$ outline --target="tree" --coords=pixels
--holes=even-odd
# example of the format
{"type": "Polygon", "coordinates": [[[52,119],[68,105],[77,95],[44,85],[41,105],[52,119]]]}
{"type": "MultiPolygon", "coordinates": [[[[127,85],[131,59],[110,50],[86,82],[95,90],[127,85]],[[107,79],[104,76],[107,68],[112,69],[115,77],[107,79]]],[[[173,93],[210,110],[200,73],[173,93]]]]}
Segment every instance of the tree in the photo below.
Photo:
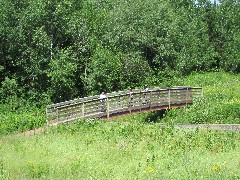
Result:
{"type": "Polygon", "coordinates": [[[239,52],[240,46],[240,31],[239,33],[240,26],[240,20],[239,22],[240,14],[240,1],[238,0],[227,0],[223,1],[220,1],[221,6],[220,7],[220,17],[219,22],[221,30],[221,41],[222,45],[220,50],[222,57],[222,61],[220,62],[221,66],[224,70],[239,73],[240,71],[240,50],[239,52]]]}
{"type": "Polygon", "coordinates": [[[77,58],[75,53],[69,48],[70,49],[60,50],[53,57],[50,62],[48,71],[47,75],[49,79],[49,83],[50,85],[48,89],[48,94],[49,92],[51,96],[53,101],[56,102],[67,100],[69,100],[75,97],[78,93],[78,87],[74,86],[76,85],[76,78],[79,78],[76,76],[77,64],[77,58]]]}

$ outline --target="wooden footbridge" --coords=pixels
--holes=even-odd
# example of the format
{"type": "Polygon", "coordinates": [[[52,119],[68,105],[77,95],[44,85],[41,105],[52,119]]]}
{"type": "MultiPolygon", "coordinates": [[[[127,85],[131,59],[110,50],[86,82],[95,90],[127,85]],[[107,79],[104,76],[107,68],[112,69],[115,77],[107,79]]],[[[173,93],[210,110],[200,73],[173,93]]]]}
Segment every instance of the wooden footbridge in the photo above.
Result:
{"type": "Polygon", "coordinates": [[[203,92],[201,87],[194,87],[178,86],[180,87],[160,88],[148,89],[147,91],[136,89],[129,91],[121,91],[117,92],[107,93],[105,98],[100,98],[99,95],[81,98],[73,100],[50,105],[46,106],[47,125],[54,125],[59,123],[63,123],[76,120],[82,118],[109,118],[117,116],[135,113],[139,113],[148,111],[174,108],[185,107],[189,104],[193,104],[193,99],[197,97],[203,96],[203,92]]]}

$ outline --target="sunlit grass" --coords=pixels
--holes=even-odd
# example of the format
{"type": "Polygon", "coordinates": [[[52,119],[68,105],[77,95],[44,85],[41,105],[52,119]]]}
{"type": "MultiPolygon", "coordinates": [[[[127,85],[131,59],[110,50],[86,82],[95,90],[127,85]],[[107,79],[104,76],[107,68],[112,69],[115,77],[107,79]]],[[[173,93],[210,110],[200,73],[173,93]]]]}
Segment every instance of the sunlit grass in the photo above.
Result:
{"type": "MultiPolygon", "coordinates": [[[[177,122],[190,123],[239,123],[240,115],[240,96],[239,92],[240,86],[240,79],[239,75],[220,73],[195,74],[177,82],[178,85],[183,85],[200,86],[204,88],[204,97],[197,100],[189,108],[173,109],[165,112],[151,112],[124,116],[108,120],[85,121],[81,120],[73,124],[53,127],[40,134],[31,136],[26,136],[17,133],[5,135],[0,135],[0,179],[240,179],[240,156],[238,156],[240,149],[240,132],[233,132],[215,131],[207,129],[203,130],[199,129],[186,130],[174,129],[172,125],[177,122]],[[167,126],[161,127],[156,122],[168,122],[167,126]]],[[[9,132],[22,131],[43,125],[45,120],[44,114],[36,110],[29,112],[25,110],[22,114],[12,112],[0,114],[1,121],[0,130],[0,134],[6,134],[9,132]]]]}
{"type": "Polygon", "coordinates": [[[179,79],[174,82],[180,85],[185,85],[198,86],[203,87],[204,97],[198,99],[194,101],[193,105],[186,108],[175,110],[171,110],[165,117],[164,121],[168,121],[171,120],[175,122],[188,123],[219,123],[240,124],[240,95],[239,91],[240,87],[240,75],[235,75],[222,72],[214,72],[216,73],[195,74],[191,75],[184,79],[179,79]]]}
{"type": "Polygon", "coordinates": [[[140,179],[157,178],[170,179],[174,178],[181,179],[188,179],[189,177],[230,179],[239,178],[240,161],[240,157],[235,155],[240,151],[240,134],[233,132],[222,132],[196,129],[192,130],[181,130],[173,129],[172,126],[162,127],[155,123],[150,124],[142,122],[128,123],[106,122],[102,121],[94,122],[89,122],[79,121],[78,123],[67,125],[63,125],[49,130],[41,134],[33,136],[11,135],[1,137],[0,160],[1,167],[0,176],[13,179],[37,178],[56,179],[76,179],[80,178],[89,179],[140,179]]]}

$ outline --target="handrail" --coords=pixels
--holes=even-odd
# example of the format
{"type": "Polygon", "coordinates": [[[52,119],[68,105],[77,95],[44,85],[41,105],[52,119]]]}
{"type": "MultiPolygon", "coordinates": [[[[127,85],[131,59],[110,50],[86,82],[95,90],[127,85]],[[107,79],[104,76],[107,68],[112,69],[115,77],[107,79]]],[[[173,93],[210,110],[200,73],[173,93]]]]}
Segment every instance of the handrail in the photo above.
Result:
{"type": "Polygon", "coordinates": [[[162,88],[158,87],[147,91],[135,89],[133,92],[127,91],[123,91],[108,93],[106,95],[105,102],[100,102],[100,95],[86,97],[68,101],[58,103],[49,105],[48,104],[46,108],[47,124],[50,125],[66,122],[73,121],[80,118],[87,118],[91,117],[108,118],[113,116],[145,111],[163,109],[167,109],[179,107],[184,107],[188,105],[193,103],[193,97],[203,96],[203,92],[201,87],[178,86],[174,87],[162,88]]]}

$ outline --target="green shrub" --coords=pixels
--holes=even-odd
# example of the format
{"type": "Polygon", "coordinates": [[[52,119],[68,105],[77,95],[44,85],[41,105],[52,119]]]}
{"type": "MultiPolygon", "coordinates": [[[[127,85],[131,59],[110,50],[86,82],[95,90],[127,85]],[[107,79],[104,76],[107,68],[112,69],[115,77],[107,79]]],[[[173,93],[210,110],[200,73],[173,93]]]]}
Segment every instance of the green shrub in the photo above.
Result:
{"type": "Polygon", "coordinates": [[[24,131],[33,129],[41,127],[45,124],[46,121],[45,114],[39,110],[35,110],[33,111],[31,113],[31,111],[9,112],[5,112],[0,114],[0,134],[6,134],[17,131],[23,132],[24,131]]]}

